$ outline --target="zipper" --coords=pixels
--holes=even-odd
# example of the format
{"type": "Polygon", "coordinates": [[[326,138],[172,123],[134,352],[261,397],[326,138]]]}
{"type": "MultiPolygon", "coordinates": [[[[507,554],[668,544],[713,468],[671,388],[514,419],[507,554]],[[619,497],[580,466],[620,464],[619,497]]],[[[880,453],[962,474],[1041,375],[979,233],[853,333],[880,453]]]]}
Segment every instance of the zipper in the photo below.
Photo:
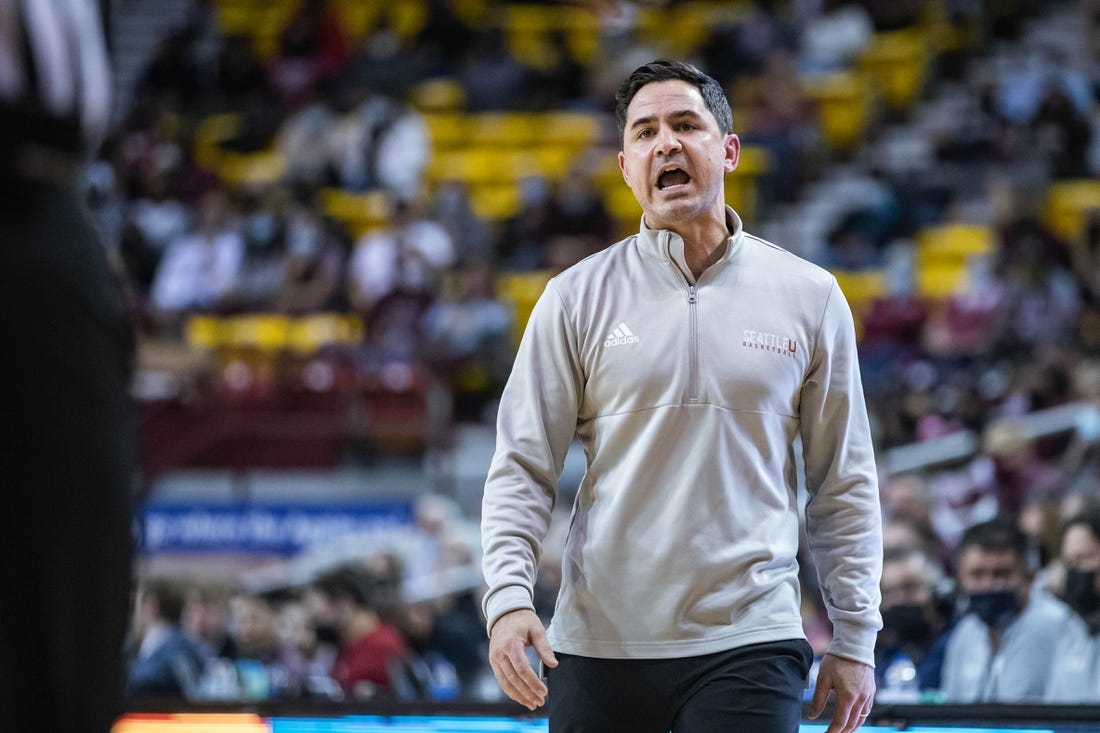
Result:
{"type": "Polygon", "coordinates": [[[689,334],[689,349],[688,353],[689,367],[689,388],[688,401],[697,401],[699,397],[699,386],[697,308],[698,297],[696,284],[688,283],[689,334]]]}

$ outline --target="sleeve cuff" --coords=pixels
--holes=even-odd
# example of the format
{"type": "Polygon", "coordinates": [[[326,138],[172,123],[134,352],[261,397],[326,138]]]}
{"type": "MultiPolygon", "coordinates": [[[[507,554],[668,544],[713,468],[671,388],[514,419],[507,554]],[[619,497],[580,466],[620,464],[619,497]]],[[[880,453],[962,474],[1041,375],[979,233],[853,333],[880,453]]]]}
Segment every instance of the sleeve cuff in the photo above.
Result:
{"type": "Polygon", "coordinates": [[[484,601],[487,634],[491,634],[492,627],[500,617],[512,611],[523,609],[535,610],[531,593],[524,587],[516,585],[503,587],[487,596],[484,601]]]}
{"type": "Polygon", "coordinates": [[[870,627],[840,621],[833,624],[833,637],[826,651],[835,656],[863,663],[874,668],[874,649],[877,636],[877,630],[870,627]]]}

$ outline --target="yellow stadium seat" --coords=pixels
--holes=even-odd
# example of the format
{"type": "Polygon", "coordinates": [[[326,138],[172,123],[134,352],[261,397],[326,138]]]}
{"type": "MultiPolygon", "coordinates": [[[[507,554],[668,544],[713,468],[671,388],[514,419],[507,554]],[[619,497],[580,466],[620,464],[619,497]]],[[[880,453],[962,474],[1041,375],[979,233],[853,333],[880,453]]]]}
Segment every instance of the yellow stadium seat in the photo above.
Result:
{"type": "Polygon", "coordinates": [[[391,199],[385,192],[376,190],[359,193],[337,188],[321,189],[317,196],[317,205],[323,213],[341,222],[353,236],[357,237],[369,231],[385,226],[389,221],[392,209],[391,199]]]}
{"type": "Polygon", "coordinates": [[[286,173],[286,161],[278,150],[272,149],[253,153],[243,154],[231,152],[223,152],[218,164],[218,173],[223,181],[232,185],[263,185],[278,182],[286,173]]]}
{"type": "Polygon", "coordinates": [[[278,351],[286,347],[289,328],[289,319],[283,315],[258,313],[235,316],[228,319],[229,335],[229,345],[233,347],[252,347],[264,352],[278,351]]]}
{"type": "Polygon", "coordinates": [[[541,142],[547,144],[567,145],[579,148],[593,145],[601,141],[602,132],[602,117],[591,114],[580,112],[563,112],[547,112],[543,118],[542,133],[544,137],[541,142]]]}
{"type": "Polygon", "coordinates": [[[940,299],[966,290],[969,285],[968,270],[965,263],[925,263],[917,266],[916,277],[917,292],[923,296],[934,299],[940,299]]]}
{"type": "Polygon", "coordinates": [[[874,92],[864,75],[851,72],[837,72],[808,80],[805,85],[805,92],[815,102],[819,127],[828,146],[835,151],[847,151],[853,148],[863,137],[871,121],[874,103],[874,92]]]}
{"type": "Polygon", "coordinates": [[[227,321],[222,318],[206,315],[196,315],[188,318],[184,328],[184,337],[188,345],[199,348],[210,349],[217,349],[229,343],[231,335],[231,330],[227,321]]]}
{"type": "Polygon", "coordinates": [[[971,256],[992,254],[995,250],[995,235],[988,226],[962,223],[948,223],[926,227],[917,233],[916,242],[916,258],[923,263],[946,263],[950,264],[965,263],[971,256]]]}
{"type": "Polygon", "coordinates": [[[1077,179],[1054,182],[1048,189],[1044,206],[1043,218],[1047,226],[1058,236],[1070,242],[1079,240],[1085,234],[1087,218],[1090,211],[1100,209],[1100,180],[1092,179],[1077,179]]]}
{"type": "Polygon", "coordinates": [[[504,147],[522,147],[538,144],[544,132],[544,121],[542,116],[533,113],[511,112],[502,112],[498,113],[482,113],[469,115],[467,128],[468,134],[468,144],[472,146],[489,145],[504,147]]]}
{"type": "Polygon", "coordinates": [[[920,27],[895,31],[877,33],[857,61],[858,68],[868,77],[886,106],[896,110],[908,109],[917,101],[923,88],[931,58],[928,44],[920,27]]]}
{"type": "Polygon", "coordinates": [[[362,341],[365,331],[364,324],[358,316],[335,313],[318,313],[291,319],[287,322],[286,345],[291,349],[302,354],[314,353],[324,346],[334,344],[356,344],[362,341]]]}
{"type": "Polygon", "coordinates": [[[472,186],[469,192],[471,208],[476,215],[486,220],[493,221],[499,221],[507,219],[518,213],[521,203],[519,187],[516,182],[503,182],[499,183],[482,183],[472,186]]]}
{"type": "Polygon", "coordinates": [[[207,116],[197,123],[194,132],[194,158],[198,165],[209,170],[214,170],[218,167],[222,152],[221,145],[239,134],[243,127],[244,114],[234,112],[207,116]]]}
{"type": "Polygon", "coordinates": [[[401,2],[389,3],[389,17],[391,25],[399,37],[406,40],[414,37],[424,28],[428,17],[428,9],[426,0],[401,0],[401,2]]]}
{"type": "Polygon", "coordinates": [[[465,92],[461,83],[456,79],[449,77],[435,77],[418,82],[410,91],[410,101],[416,109],[422,112],[460,112],[465,106],[465,92]]]}
{"type": "Polygon", "coordinates": [[[632,221],[636,226],[642,211],[631,189],[624,182],[604,189],[604,196],[605,204],[612,215],[617,218],[632,221]]]}
{"type": "Polygon", "coordinates": [[[970,278],[972,263],[975,258],[992,256],[996,249],[996,240],[993,232],[988,226],[960,223],[948,223],[926,227],[916,234],[915,263],[916,269],[915,278],[918,292],[927,297],[940,298],[968,290],[972,284],[970,278]]]}
{"type": "Polygon", "coordinates": [[[674,55],[681,55],[693,53],[702,46],[707,39],[713,27],[724,22],[734,22],[741,19],[751,4],[746,2],[737,2],[714,0],[699,0],[673,5],[669,10],[669,16],[662,35],[663,41],[674,55]]]}
{"type": "Polygon", "coordinates": [[[534,306],[554,272],[547,270],[538,270],[529,272],[502,272],[497,275],[495,282],[497,296],[512,305],[514,310],[513,331],[514,343],[518,344],[534,306]]]}
{"type": "Polygon", "coordinates": [[[363,0],[332,0],[333,8],[339,16],[345,30],[350,38],[355,39],[363,38],[376,26],[384,6],[379,2],[367,2],[363,0]]]}
{"type": "Polygon", "coordinates": [[[886,295],[886,276],[885,271],[879,269],[865,270],[845,270],[837,269],[831,271],[836,278],[841,291],[852,308],[857,311],[861,309],[873,300],[886,295]]]}
{"type": "Polygon", "coordinates": [[[725,177],[724,188],[726,203],[733,207],[746,223],[750,224],[757,221],[762,212],[760,210],[760,178],[771,168],[771,157],[766,149],[754,146],[745,146],[741,150],[737,169],[725,177]]]}
{"type": "Polygon", "coordinates": [[[436,152],[432,157],[425,171],[425,178],[430,183],[437,183],[448,180],[457,180],[469,183],[494,182],[508,180],[511,176],[507,169],[508,158],[499,151],[491,148],[458,148],[453,150],[436,152]]]}
{"type": "Polygon", "coordinates": [[[438,112],[424,114],[423,118],[428,129],[434,150],[444,150],[468,145],[469,139],[469,116],[459,112],[438,112]]]}

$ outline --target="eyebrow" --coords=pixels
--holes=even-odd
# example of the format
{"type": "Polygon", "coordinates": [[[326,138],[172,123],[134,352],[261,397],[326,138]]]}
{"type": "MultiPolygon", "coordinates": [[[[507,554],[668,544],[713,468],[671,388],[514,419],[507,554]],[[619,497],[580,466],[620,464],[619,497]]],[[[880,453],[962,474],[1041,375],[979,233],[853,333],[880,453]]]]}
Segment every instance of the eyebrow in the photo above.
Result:
{"type": "MultiPolygon", "coordinates": [[[[671,119],[680,119],[689,118],[698,120],[702,117],[694,110],[688,109],[672,112],[667,116],[671,119]]],[[[631,123],[630,128],[632,130],[638,127],[651,124],[657,120],[657,116],[652,115],[638,118],[631,123]]]]}

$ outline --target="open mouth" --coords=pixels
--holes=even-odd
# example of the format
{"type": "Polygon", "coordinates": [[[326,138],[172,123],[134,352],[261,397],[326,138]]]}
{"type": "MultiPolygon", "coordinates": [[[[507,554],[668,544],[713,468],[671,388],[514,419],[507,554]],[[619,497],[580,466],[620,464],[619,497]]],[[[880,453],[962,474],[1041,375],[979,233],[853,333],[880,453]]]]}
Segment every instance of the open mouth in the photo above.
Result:
{"type": "Polygon", "coordinates": [[[664,190],[687,184],[690,180],[690,176],[686,172],[679,168],[671,168],[660,173],[657,180],[657,189],[664,190]]]}

